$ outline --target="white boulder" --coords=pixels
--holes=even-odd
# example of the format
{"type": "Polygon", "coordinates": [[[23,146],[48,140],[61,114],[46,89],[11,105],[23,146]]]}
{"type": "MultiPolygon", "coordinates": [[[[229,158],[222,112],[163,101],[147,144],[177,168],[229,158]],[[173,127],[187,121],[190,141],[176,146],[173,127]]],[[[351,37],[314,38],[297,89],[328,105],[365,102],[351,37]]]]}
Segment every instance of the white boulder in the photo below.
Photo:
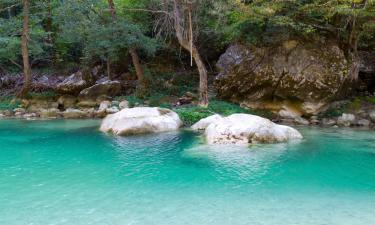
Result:
{"type": "Polygon", "coordinates": [[[182,126],[182,122],[179,117],[176,113],[168,109],[153,107],[138,107],[134,108],[127,108],[120,111],[114,114],[108,115],[103,121],[101,125],[100,130],[104,132],[108,132],[112,133],[116,135],[122,135],[122,136],[135,134],[152,133],[168,131],[177,130],[182,126]]]}
{"type": "Polygon", "coordinates": [[[342,116],[339,117],[337,121],[337,124],[343,126],[347,126],[347,127],[353,124],[354,124],[356,117],[355,119],[355,115],[351,114],[349,114],[343,113],[342,116]]]}
{"type": "Polygon", "coordinates": [[[203,119],[202,119],[196,123],[191,127],[192,129],[197,131],[204,130],[212,123],[216,121],[221,120],[223,117],[217,114],[210,116],[203,119]]]}
{"type": "Polygon", "coordinates": [[[205,135],[208,144],[226,144],[247,145],[250,143],[272,143],[283,142],[294,139],[299,139],[304,138],[296,129],[282,125],[278,125],[267,119],[258,116],[247,114],[234,114],[227,117],[220,117],[214,115],[204,119],[193,125],[193,129],[197,130],[206,126],[205,135]]]}

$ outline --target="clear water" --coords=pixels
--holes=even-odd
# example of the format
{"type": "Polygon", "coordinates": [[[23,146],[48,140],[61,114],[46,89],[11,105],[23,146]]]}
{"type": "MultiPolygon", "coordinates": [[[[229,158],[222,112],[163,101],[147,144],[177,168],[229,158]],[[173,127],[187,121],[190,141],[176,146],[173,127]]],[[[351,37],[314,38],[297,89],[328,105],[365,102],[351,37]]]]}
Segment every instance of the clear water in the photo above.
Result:
{"type": "Polygon", "coordinates": [[[244,224],[261,225],[313,225],[375,225],[375,132],[336,129],[299,128],[306,137],[303,141],[285,144],[253,146],[249,149],[225,147],[217,148],[204,146],[196,134],[186,131],[122,138],[111,137],[97,131],[99,121],[0,121],[0,224],[9,225],[82,224],[109,224],[113,225],[134,224],[191,224],[240,225],[244,224]]]}

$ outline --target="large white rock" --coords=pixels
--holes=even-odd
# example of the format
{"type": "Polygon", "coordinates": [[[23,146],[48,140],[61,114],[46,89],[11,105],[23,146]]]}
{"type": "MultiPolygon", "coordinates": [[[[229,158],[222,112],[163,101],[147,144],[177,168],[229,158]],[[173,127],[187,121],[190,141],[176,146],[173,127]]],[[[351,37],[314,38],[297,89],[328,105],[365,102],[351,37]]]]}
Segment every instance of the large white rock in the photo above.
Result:
{"type": "Polygon", "coordinates": [[[212,123],[216,121],[221,120],[223,117],[217,114],[214,114],[214,115],[207,117],[203,119],[202,119],[196,123],[191,127],[192,129],[197,131],[204,130],[212,123]]]}
{"type": "Polygon", "coordinates": [[[121,110],[121,111],[111,115],[108,115],[103,121],[101,125],[100,130],[104,132],[108,132],[112,133],[116,135],[127,135],[147,133],[152,133],[168,131],[177,130],[182,126],[182,122],[179,117],[176,113],[168,109],[154,107],[138,107],[134,108],[128,108],[121,110]]]}
{"type": "Polygon", "coordinates": [[[205,135],[208,144],[226,144],[247,145],[250,143],[272,143],[283,142],[294,139],[299,139],[304,138],[296,129],[282,125],[278,125],[267,119],[258,116],[247,114],[234,114],[227,117],[220,117],[214,115],[204,119],[193,125],[192,129],[199,130],[206,126],[205,135]]]}

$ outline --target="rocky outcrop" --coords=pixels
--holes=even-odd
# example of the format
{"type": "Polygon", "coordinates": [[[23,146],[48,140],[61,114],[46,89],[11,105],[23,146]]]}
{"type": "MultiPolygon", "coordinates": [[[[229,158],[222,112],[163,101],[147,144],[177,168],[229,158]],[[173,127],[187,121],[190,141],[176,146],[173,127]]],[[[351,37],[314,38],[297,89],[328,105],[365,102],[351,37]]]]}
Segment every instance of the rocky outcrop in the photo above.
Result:
{"type": "Polygon", "coordinates": [[[112,97],[115,96],[120,95],[122,91],[122,87],[120,82],[118,81],[104,81],[106,82],[99,83],[92,86],[81,91],[79,95],[79,98],[84,99],[95,99],[100,96],[108,96],[112,97]]]}
{"type": "Polygon", "coordinates": [[[168,109],[147,107],[140,107],[136,108],[124,109],[112,115],[108,115],[103,121],[100,128],[101,131],[106,132],[112,133],[116,135],[122,135],[122,136],[135,134],[152,133],[168,131],[176,130],[182,126],[182,122],[179,117],[176,113],[168,109]]]}
{"type": "Polygon", "coordinates": [[[360,92],[364,92],[367,94],[374,94],[375,92],[375,52],[370,52],[360,51],[359,54],[360,60],[359,73],[359,77],[357,86],[357,90],[360,92]]]}
{"type": "Polygon", "coordinates": [[[277,113],[281,110],[296,111],[301,115],[314,115],[325,109],[326,105],[333,99],[337,98],[341,93],[347,78],[348,64],[343,52],[336,44],[330,42],[322,43],[305,43],[293,40],[290,40],[277,47],[249,47],[238,44],[230,46],[227,50],[220,58],[217,65],[220,72],[216,80],[219,97],[241,103],[245,106],[255,108],[263,108],[271,110],[277,113]]]}
{"type": "Polygon", "coordinates": [[[294,139],[301,139],[302,135],[296,130],[290,127],[276,124],[267,119],[258,116],[247,114],[234,114],[227,117],[218,117],[218,115],[214,115],[204,119],[192,126],[193,129],[198,130],[205,130],[205,136],[208,144],[224,144],[247,145],[250,143],[272,143],[283,142],[294,139]]]}
{"type": "Polygon", "coordinates": [[[64,94],[71,94],[75,95],[79,93],[82,90],[90,85],[88,81],[85,78],[82,72],[80,71],[79,71],[75,73],[66,78],[66,79],[57,85],[56,90],[58,92],[64,94]]]}

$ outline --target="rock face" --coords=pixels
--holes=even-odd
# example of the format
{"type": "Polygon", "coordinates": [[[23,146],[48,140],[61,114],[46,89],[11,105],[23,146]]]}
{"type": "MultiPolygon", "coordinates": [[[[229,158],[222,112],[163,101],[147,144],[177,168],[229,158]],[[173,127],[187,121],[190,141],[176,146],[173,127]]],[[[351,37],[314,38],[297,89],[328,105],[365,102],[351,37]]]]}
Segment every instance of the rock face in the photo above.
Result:
{"type": "Polygon", "coordinates": [[[220,74],[216,77],[219,97],[237,102],[249,107],[270,109],[276,113],[282,109],[289,108],[300,112],[301,115],[313,115],[318,113],[323,110],[328,102],[340,95],[346,80],[346,74],[348,70],[348,64],[343,51],[336,45],[330,42],[324,43],[310,43],[308,44],[293,40],[290,40],[277,47],[268,48],[264,47],[259,48],[246,46],[237,44],[230,46],[227,50],[220,58],[217,64],[220,74]]]}
{"type": "Polygon", "coordinates": [[[108,115],[103,121],[101,125],[100,130],[104,132],[109,132],[114,134],[123,136],[135,134],[152,133],[168,131],[177,130],[182,126],[182,122],[179,117],[176,113],[168,109],[147,107],[139,107],[137,108],[128,108],[121,110],[121,111],[111,115],[108,115]]]}
{"type": "Polygon", "coordinates": [[[92,86],[81,91],[79,95],[80,98],[89,99],[95,99],[100,96],[115,96],[121,94],[122,88],[121,83],[118,81],[107,81],[100,83],[92,86]]]}
{"type": "Polygon", "coordinates": [[[368,52],[360,51],[359,54],[360,59],[359,72],[359,77],[357,87],[358,91],[367,92],[371,94],[375,92],[375,52],[368,52]]]}
{"type": "Polygon", "coordinates": [[[230,116],[217,118],[219,116],[214,115],[204,119],[192,126],[193,129],[198,130],[203,130],[205,127],[205,136],[208,144],[226,144],[247,145],[250,143],[272,143],[283,142],[294,139],[299,139],[303,138],[299,132],[293,128],[286,126],[276,124],[267,119],[258,116],[247,114],[234,114],[230,116]]]}
{"type": "Polygon", "coordinates": [[[82,72],[79,71],[75,73],[66,78],[63,82],[59,83],[56,88],[57,92],[65,94],[77,94],[82,90],[88,86],[89,86],[88,82],[85,80],[82,72]]]}

